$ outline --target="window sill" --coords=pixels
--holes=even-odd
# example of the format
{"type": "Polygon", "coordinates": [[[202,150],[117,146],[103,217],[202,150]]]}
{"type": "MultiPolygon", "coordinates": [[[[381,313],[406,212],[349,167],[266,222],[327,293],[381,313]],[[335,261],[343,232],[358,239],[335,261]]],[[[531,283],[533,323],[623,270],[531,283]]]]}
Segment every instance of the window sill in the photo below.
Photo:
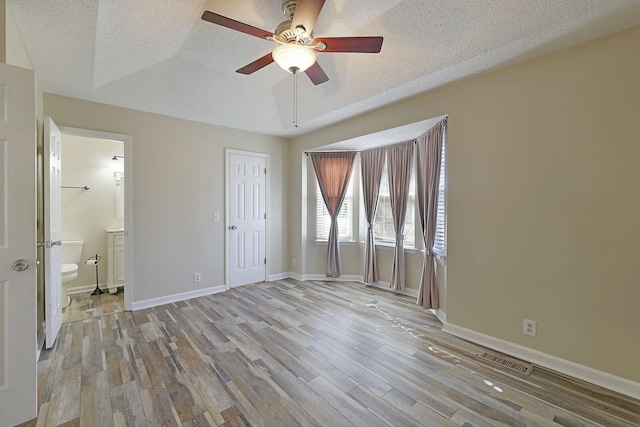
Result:
{"type": "MultiPolygon", "coordinates": [[[[388,250],[392,251],[395,250],[395,244],[390,242],[384,242],[376,241],[375,243],[376,249],[388,250]]],[[[404,249],[405,253],[410,253],[412,254],[418,252],[418,251],[419,250],[412,246],[404,246],[404,249]]]]}
{"type": "MultiPolygon", "coordinates": [[[[395,246],[393,243],[384,241],[376,241],[375,245],[377,249],[381,249],[385,251],[391,251],[395,250],[395,246]]],[[[446,255],[440,253],[434,252],[435,258],[438,263],[444,266],[446,263],[446,255]]],[[[404,249],[406,253],[415,253],[420,252],[423,256],[425,252],[424,249],[417,249],[419,248],[405,246],[404,249]]],[[[366,244],[366,242],[361,242],[362,246],[366,244]]]]}
{"type": "MultiPolygon", "coordinates": [[[[351,240],[347,240],[349,241],[339,241],[339,245],[346,246],[352,246],[356,244],[358,242],[351,240]]],[[[314,240],[315,244],[320,246],[324,246],[328,245],[328,241],[326,240],[316,240],[318,239],[314,240]]]]}

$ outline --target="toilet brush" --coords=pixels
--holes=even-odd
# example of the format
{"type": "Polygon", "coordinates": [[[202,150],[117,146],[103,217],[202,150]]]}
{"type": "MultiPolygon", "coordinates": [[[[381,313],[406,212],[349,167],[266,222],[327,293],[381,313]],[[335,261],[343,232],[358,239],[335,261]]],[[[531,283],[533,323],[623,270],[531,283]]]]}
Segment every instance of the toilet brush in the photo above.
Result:
{"type": "Polygon", "coordinates": [[[95,290],[90,294],[93,295],[99,295],[105,293],[99,287],[98,268],[98,264],[101,258],[98,254],[96,254],[94,259],[93,257],[89,258],[86,262],[86,264],[91,265],[91,264],[95,265],[96,277],[96,286],[95,290]]]}

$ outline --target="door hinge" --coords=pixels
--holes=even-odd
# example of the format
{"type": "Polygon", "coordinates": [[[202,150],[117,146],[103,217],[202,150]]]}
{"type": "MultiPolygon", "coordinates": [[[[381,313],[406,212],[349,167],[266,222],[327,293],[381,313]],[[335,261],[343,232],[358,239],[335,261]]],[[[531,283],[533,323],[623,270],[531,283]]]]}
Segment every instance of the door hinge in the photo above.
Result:
{"type": "Polygon", "coordinates": [[[267,261],[266,257],[265,259],[264,257],[264,263],[266,266],[267,261]]]}
{"type": "Polygon", "coordinates": [[[267,170],[265,167],[264,169],[264,173],[266,176],[267,172],[267,170]]]}
{"type": "Polygon", "coordinates": [[[264,219],[268,218],[267,217],[267,215],[265,212],[264,214],[264,219]]]}

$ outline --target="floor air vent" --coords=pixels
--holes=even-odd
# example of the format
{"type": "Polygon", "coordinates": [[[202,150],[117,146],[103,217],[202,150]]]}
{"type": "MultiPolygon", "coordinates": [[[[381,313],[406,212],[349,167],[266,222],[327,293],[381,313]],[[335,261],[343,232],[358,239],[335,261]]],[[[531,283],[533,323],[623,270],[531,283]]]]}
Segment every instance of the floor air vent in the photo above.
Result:
{"type": "Polygon", "coordinates": [[[479,357],[491,363],[508,369],[519,373],[525,375],[529,375],[531,372],[533,367],[532,365],[506,356],[495,354],[491,352],[484,352],[479,355],[479,357]]]}

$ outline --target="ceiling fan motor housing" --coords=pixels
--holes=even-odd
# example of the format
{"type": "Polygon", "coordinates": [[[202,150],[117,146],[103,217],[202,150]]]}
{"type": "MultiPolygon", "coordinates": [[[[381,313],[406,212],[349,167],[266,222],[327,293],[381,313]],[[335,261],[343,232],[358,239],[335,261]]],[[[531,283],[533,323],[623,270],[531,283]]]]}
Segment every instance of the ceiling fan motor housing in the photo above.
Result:
{"type": "Polygon", "coordinates": [[[294,14],[295,10],[298,0],[283,0],[282,7],[283,12],[286,17],[290,20],[292,19],[294,14]]]}
{"type": "Polygon", "coordinates": [[[305,34],[306,30],[302,26],[302,31],[296,31],[296,29],[292,28],[292,22],[295,12],[298,0],[283,0],[282,7],[283,12],[287,19],[278,25],[274,32],[276,40],[282,43],[288,43],[295,42],[307,45],[311,45],[313,41],[313,34],[305,34]]]}
{"type": "Polygon", "coordinates": [[[299,35],[291,28],[292,22],[291,20],[286,20],[279,24],[274,32],[275,37],[273,38],[284,44],[295,42],[309,46],[313,41],[313,33],[309,36],[299,35]]]}
{"type": "Polygon", "coordinates": [[[284,43],[288,43],[288,42],[296,39],[296,34],[291,28],[292,22],[291,20],[287,20],[280,23],[275,30],[274,33],[280,41],[284,43]]]}

